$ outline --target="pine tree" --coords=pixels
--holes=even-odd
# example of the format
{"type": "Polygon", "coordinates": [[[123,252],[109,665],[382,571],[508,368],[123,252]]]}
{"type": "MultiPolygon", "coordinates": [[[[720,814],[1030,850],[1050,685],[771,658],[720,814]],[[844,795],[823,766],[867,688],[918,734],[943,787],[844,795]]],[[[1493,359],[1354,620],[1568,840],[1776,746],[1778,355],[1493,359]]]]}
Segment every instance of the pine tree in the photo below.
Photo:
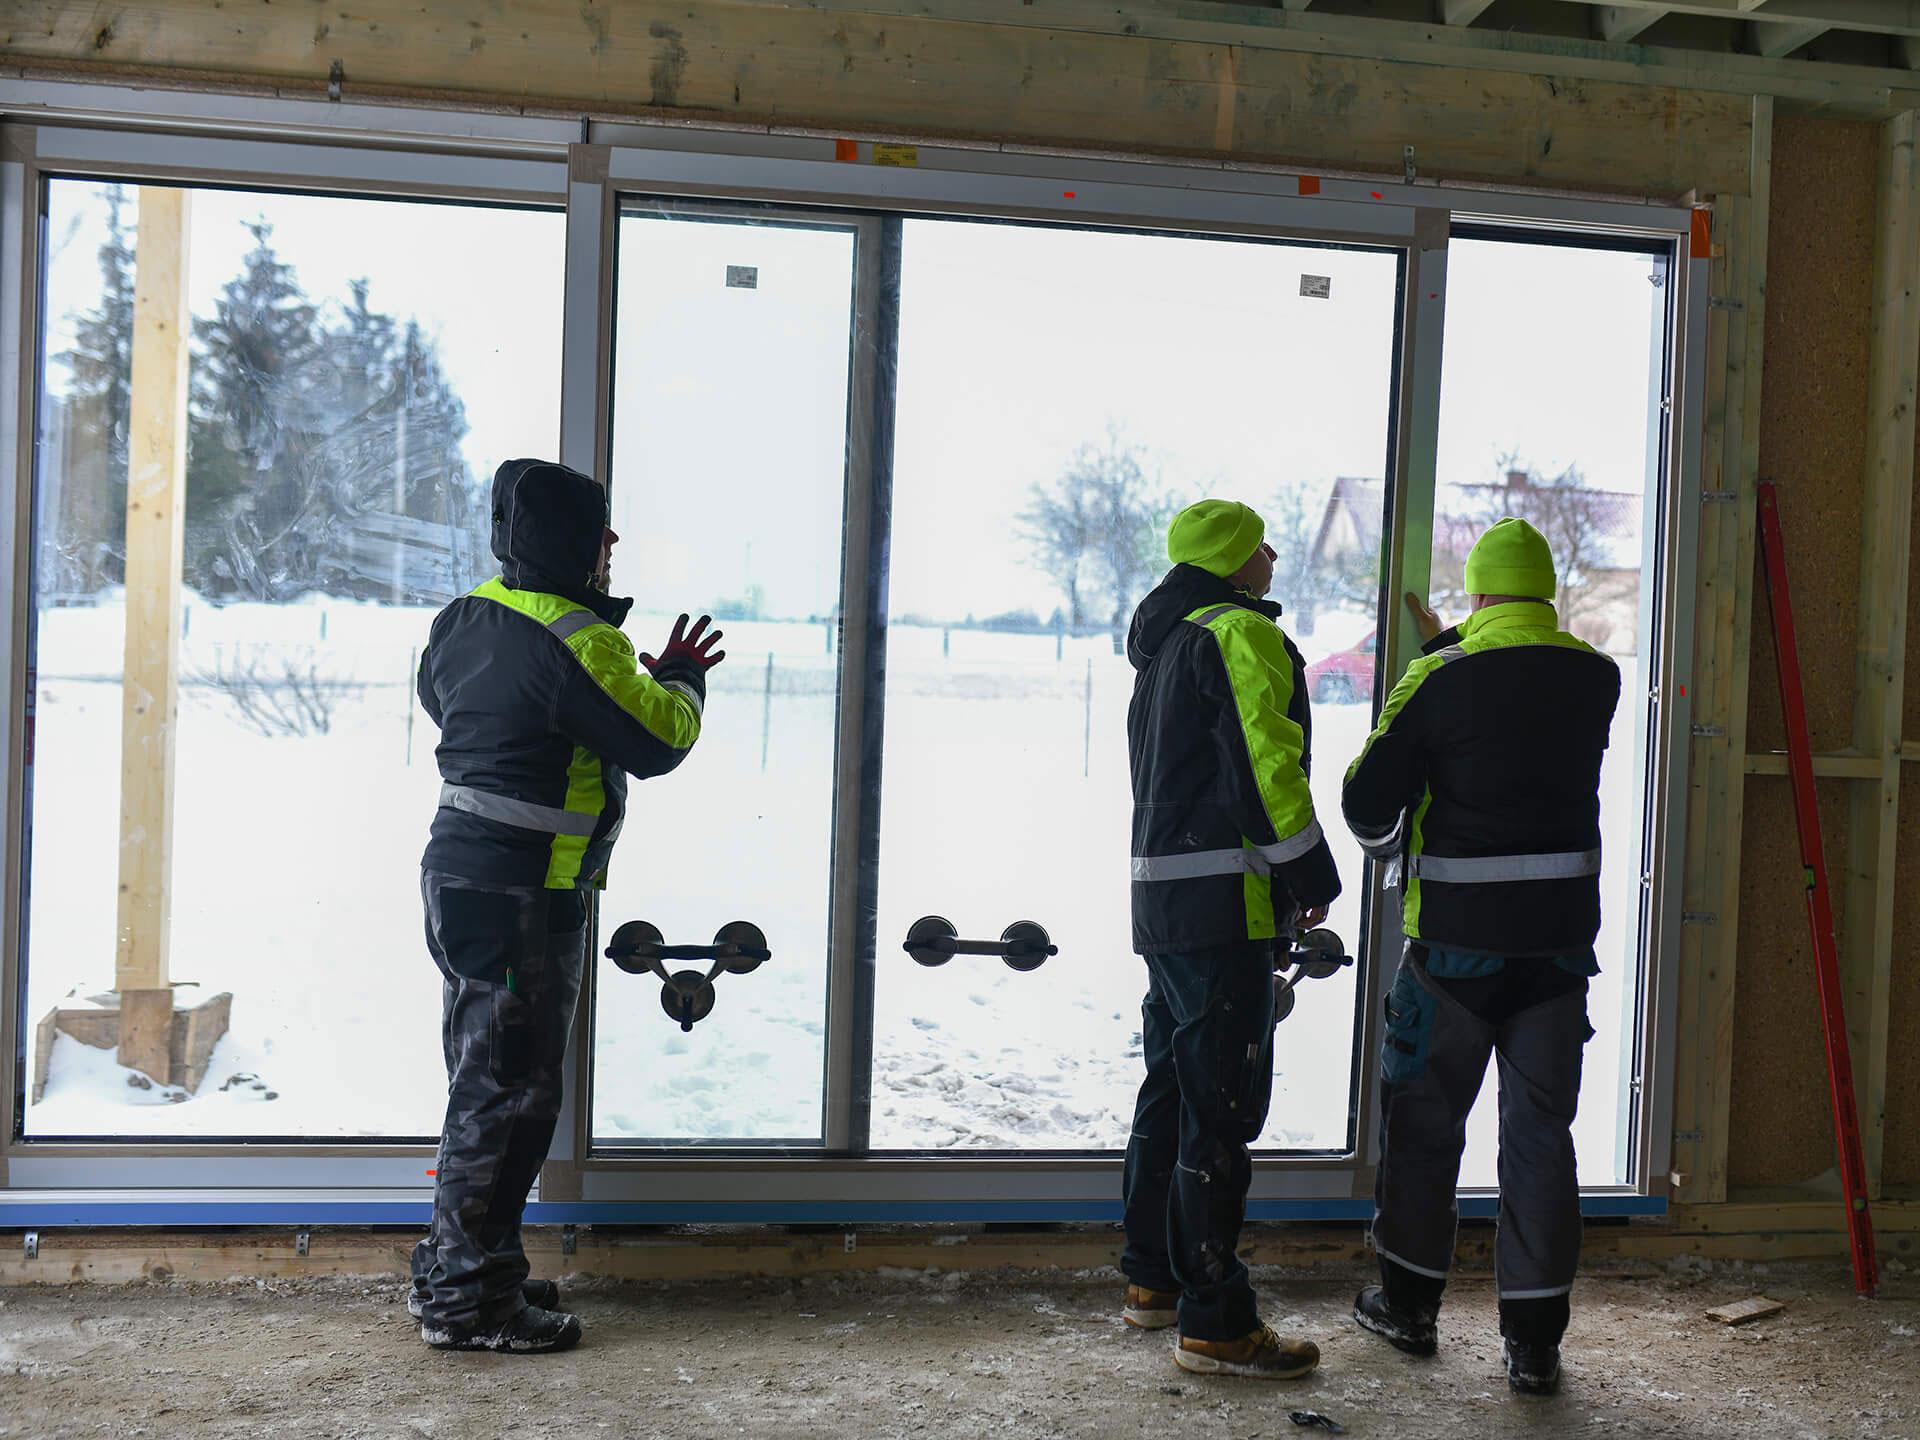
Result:
{"type": "Polygon", "coordinates": [[[271,245],[272,226],[259,220],[247,226],[256,241],[241,274],[224,286],[212,317],[193,325],[201,350],[194,367],[195,461],[189,480],[188,524],[206,548],[194,557],[204,585],[262,600],[284,599],[307,589],[316,572],[315,557],[327,547],[327,516],[312,455],[316,429],[314,363],[322,349],[315,331],[316,310],[271,245]]]}
{"type": "Polygon", "coordinates": [[[135,255],[132,234],[122,215],[128,201],[123,186],[106,186],[107,232],[98,253],[102,285],[99,307],[78,318],[73,347],[61,355],[73,378],[65,402],[66,464],[59,480],[58,514],[46,517],[50,544],[42,554],[55,570],[39,579],[42,589],[91,592],[124,577],[125,521],[135,297],[135,255]]]}

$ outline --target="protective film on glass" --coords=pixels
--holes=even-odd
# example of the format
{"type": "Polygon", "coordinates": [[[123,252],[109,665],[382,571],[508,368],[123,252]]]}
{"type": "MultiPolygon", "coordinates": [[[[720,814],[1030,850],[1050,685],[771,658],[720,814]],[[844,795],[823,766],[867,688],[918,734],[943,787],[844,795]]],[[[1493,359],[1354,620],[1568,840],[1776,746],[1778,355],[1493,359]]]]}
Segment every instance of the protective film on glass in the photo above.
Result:
{"type": "MultiPolygon", "coordinates": [[[[1340,776],[1365,739],[1373,706],[1372,651],[1393,391],[1399,261],[1393,254],[1296,245],[952,221],[906,221],[904,232],[887,634],[871,1134],[873,1148],[948,1151],[1114,1150],[1124,1146],[1143,1069],[1140,1032],[1146,969],[1131,947],[1127,713],[1134,677],[1122,643],[1134,607],[1167,570],[1166,524],[1182,505],[1206,495],[1240,499],[1260,510],[1278,557],[1272,596],[1308,661],[1314,720],[1312,790],[1345,886],[1329,920],[1353,952],[1360,942],[1363,859],[1338,819],[1340,776]],[[1035,965],[1037,935],[1014,933],[1015,968],[996,956],[959,954],[937,966],[919,965],[903,948],[940,919],[962,940],[998,944],[1019,921],[1040,927],[1058,952],[1035,965]]],[[[1303,985],[1276,1038],[1276,1077],[1264,1148],[1339,1151],[1348,1145],[1356,1021],[1354,968],[1303,985]]]]}
{"type": "Polygon", "coordinates": [[[142,702],[122,682],[128,625],[169,597],[126,588],[127,479],[140,188],[58,179],[48,183],[46,299],[33,565],[37,663],[26,969],[27,1136],[430,1136],[440,1129],[446,1086],[439,1030],[440,979],[421,939],[419,861],[438,793],[434,729],[414,701],[414,672],[436,608],[497,570],[488,548],[487,485],[500,459],[552,453],[558,426],[563,217],[558,212],[199,189],[188,194],[188,288],[192,325],[171,834],[121,806],[123,707],[142,702]],[[174,993],[176,1055],[162,1075],[119,1064],[116,963],[118,856],[157,842],[171,847],[167,980],[174,993]]]}
{"type": "MultiPolygon", "coordinates": [[[[1601,926],[1595,947],[1600,973],[1589,983],[1588,1016],[1595,1033],[1586,1046],[1574,1137],[1582,1185],[1613,1185],[1625,1179],[1623,1065],[1631,1065],[1641,955],[1639,929],[1647,760],[1636,698],[1646,693],[1654,657],[1643,652],[1642,571],[1658,553],[1644,523],[1649,491],[1659,483],[1666,428],[1660,402],[1666,335],[1665,266],[1659,256],[1640,251],[1456,237],[1450,246],[1432,563],[1433,605],[1446,625],[1467,617],[1464,560],[1484,528],[1509,514],[1530,521],[1552,545],[1559,578],[1556,606],[1561,626],[1616,660],[1623,683],[1601,772],[1601,926]]],[[[1468,1188],[1496,1185],[1497,1075],[1491,1064],[1469,1124],[1459,1183],[1468,1188]]]]}
{"type": "Polygon", "coordinates": [[[625,627],[638,649],[658,648],[681,612],[714,616],[727,658],[710,672],[701,741],[677,772],[633,785],[630,812],[599,908],[602,949],[625,923],[645,921],[671,946],[712,946],[729,923],[753,927],[771,958],[749,973],[713,972],[714,957],[663,960],[668,975],[693,971],[674,998],[656,973],[629,973],[602,958],[596,987],[593,1133],[600,1142],[821,1141],[840,598],[855,240],[853,229],[780,224],[629,206],[620,219],[613,411],[612,526],[617,534],[612,589],[637,601],[625,627]]]}

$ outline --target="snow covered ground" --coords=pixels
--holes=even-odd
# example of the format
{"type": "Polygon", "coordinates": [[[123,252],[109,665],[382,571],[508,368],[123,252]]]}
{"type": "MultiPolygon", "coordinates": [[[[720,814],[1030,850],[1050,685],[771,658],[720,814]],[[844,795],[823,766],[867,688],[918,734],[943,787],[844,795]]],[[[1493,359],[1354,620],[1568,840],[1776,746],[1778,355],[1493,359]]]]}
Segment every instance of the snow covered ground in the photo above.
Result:
{"type": "MultiPolygon", "coordinates": [[[[234,994],[232,1024],[197,1095],[135,1088],[109,1053],[56,1039],[46,1095],[26,1116],[29,1135],[424,1136],[437,1133],[445,1091],[438,1039],[438,979],[420,940],[417,861],[438,788],[432,724],[412,706],[411,669],[432,612],[318,599],[288,607],[188,605],[178,752],[171,968],[185,1004],[226,989],[234,994]],[[328,733],[268,738],[246,728],[225,691],[201,680],[248,654],[312,663],[337,685],[328,733]]],[[[1108,642],[897,626],[890,631],[877,926],[873,1142],[880,1149],[1111,1149],[1123,1145],[1139,1072],[1139,1007],[1145,972],[1128,945],[1128,803],[1124,719],[1132,673],[1108,642]],[[978,956],[923,970],[900,949],[908,924],[929,912],[950,917],[967,937],[993,938],[1017,918],[1045,924],[1061,953],[1030,975],[978,956]]],[[[714,1015],[684,1034],[660,1012],[657,982],[602,966],[595,1016],[594,1130],[604,1139],[816,1140],[821,1132],[836,663],[824,625],[731,623],[701,745],[677,774],[638,784],[602,908],[602,927],[644,916],[678,944],[706,940],[726,920],[749,919],[766,930],[775,959],[751,976],[722,976],[714,1015]]],[[[41,611],[27,1022],[111,988],[113,978],[122,611],[109,603],[41,611]]],[[[1613,1181],[1624,976],[1631,972],[1639,822],[1631,713],[1621,714],[1604,784],[1609,896],[1578,1137],[1587,1182],[1613,1181]]],[[[1307,985],[1280,1033],[1268,1147],[1338,1149],[1346,1145],[1357,1014],[1354,971],[1307,985]]],[[[1369,705],[1316,706],[1314,790],[1347,887],[1329,923],[1356,945],[1362,874],[1358,852],[1337,822],[1339,779],[1367,734],[1369,705]]],[[[1464,1184],[1492,1183],[1492,1122],[1484,1102],[1472,1128],[1464,1184]]],[[[626,627],[644,649],[671,617],[637,615],[626,627]]],[[[1356,637],[1325,624],[1308,658],[1356,637]]]]}

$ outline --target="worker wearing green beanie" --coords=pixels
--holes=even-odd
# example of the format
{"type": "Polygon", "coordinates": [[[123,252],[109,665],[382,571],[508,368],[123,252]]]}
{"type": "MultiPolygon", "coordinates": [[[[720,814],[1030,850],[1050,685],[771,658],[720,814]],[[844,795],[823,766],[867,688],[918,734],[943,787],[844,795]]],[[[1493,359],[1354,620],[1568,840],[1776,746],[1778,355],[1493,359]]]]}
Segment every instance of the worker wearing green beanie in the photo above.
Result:
{"type": "Polygon", "coordinates": [[[1370,857],[1398,868],[1403,879],[1405,952],[1388,997],[1380,1066],[1382,1130],[1373,1236],[1381,1277],[1355,1298],[1355,1321],[1405,1352],[1431,1356],[1455,1238],[1454,1192],[1466,1124],[1492,1053],[1499,1056],[1500,1203],[1494,1258],[1509,1387],[1536,1394],[1556,1388],[1582,1234],[1577,1164],[1572,1133],[1588,1026],[1586,1003],[1601,915],[1599,774],[1622,684],[1617,664],[1559,626],[1552,549],[1536,527],[1511,516],[1491,526],[1472,548],[1463,576],[1473,613],[1448,631],[1415,594],[1405,598],[1427,644],[1394,689],[1342,789],[1344,817],[1370,857]]]}
{"type": "Polygon", "coordinates": [[[1183,509],[1171,522],[1167,544],[1168,556],[1176,564],[1190,564],[1223,579],[1232,577],[1260,550],[1264,537],[1264,520],[1243,502],[1207,498],[1183,509]]]}
{"type": "Polygon", "coordinates": [[[1465,586],[1469,595],[1553,600],[1556,592],[1556,575],[1550,547],[1542,534],[1524,519],[1506,517],[1489,528],[1473,546],[1465,565],[1465,586]]]}
{"type": "Polygon", "coordinates": [[[1145,1067],[1123,1169],[1125,1322],[1140,1328],[1180,1327],[1174,1363],[1196,1373],[1288,1379],[1311,1373],[1320,1356],[1310,1339],[1278,1335],[1260,1321],[1258,1299],[1237,1245],[1253,1170],[1248,1147],[1262,1132],[1273,1093],[1276,949],[1323,920],[1341,885],[1308,785],[1311,723],[1303,657],[1279,625],[1281,606],[1268,600],[1276,558],[1258,513],[1234,500],[1207,499],[1186,508],[1172,521],[1167,544],[1173,567],[1135,611],[1126,652],[1137,674],[1127,723],[1132,783],[1132,940],[1148,971],[1140,1048],[1145,1067]]]}

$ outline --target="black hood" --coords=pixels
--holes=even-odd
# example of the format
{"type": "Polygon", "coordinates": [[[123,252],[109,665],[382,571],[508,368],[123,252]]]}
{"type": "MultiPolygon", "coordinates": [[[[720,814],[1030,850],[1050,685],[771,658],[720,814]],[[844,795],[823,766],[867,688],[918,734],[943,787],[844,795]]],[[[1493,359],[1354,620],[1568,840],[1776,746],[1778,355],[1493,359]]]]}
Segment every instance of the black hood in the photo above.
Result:
{"type": "Polygon", "coordinates": [[[1277,621],[1283,612],[1280,604],[1260,599],[1199,567],[1183,563],[1175,565],[1136,609],[1126,646],[1129,660],[1136,670],[1145,670],[1159,653],[1173,626],[1200,608],[1221,604],[1233,604],[1250,609],[1277,621]]]}
{"type": "Polygon", "coordinates": [[[491,549],[502,566],[502,579],[509,588],[555,594],[591,608],[600,618],[617,625],[624,619],[632,600],[609,597],[591,584],[609,514],[606,491],[590,477],[553,462],[517,458],[501,464],[495,474],[492,493],[491,549]]]}

